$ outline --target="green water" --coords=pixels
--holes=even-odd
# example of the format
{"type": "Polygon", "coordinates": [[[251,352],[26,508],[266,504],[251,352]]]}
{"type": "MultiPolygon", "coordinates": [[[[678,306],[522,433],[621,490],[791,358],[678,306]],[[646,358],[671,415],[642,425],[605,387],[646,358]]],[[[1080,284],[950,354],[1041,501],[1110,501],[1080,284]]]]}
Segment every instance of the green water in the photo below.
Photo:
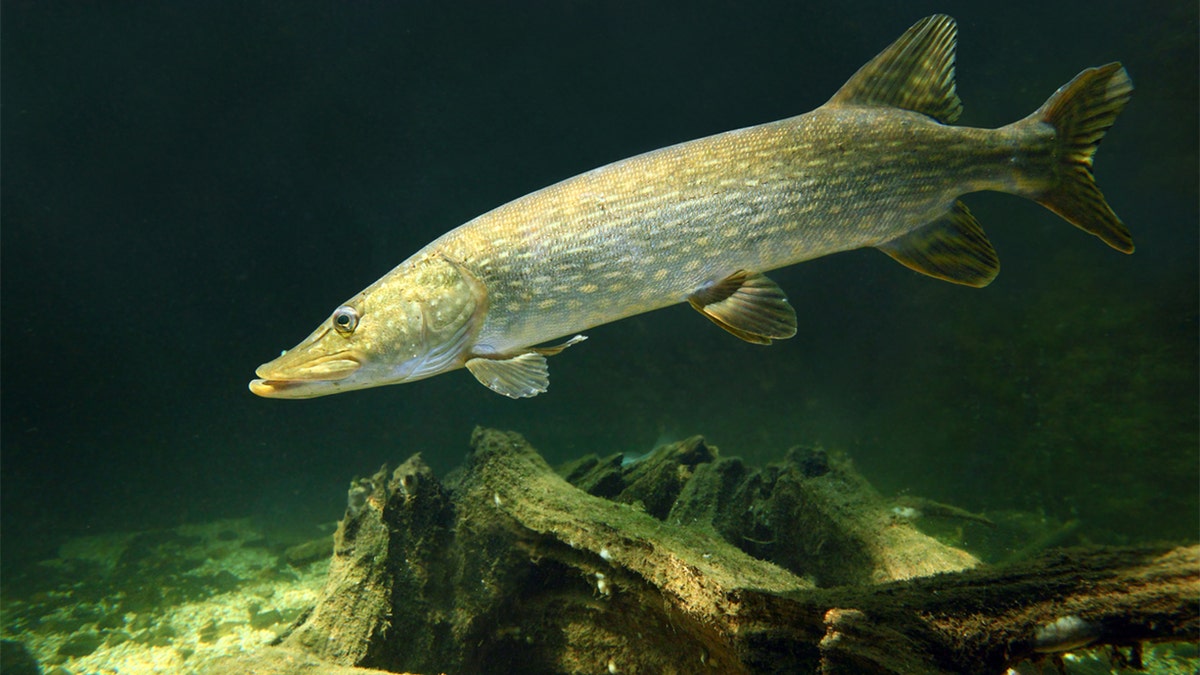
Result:
{"type": "Polygon", "coordinates": [[[765,464],[798,444],[818,444],[848,456],[880,492],[928,497],[1012,523],[1003,534],[969,528],[943,534],[988,559],[1002,559],[1043,535],[1057,545],[1196,541],[1200,532],[1197,280],[1197,7],[1171,1],[1138,8],[1118,2],[715,3],[628,5],[601,2],[433,4],[238,3],[99,5],[8,2],[1,9],[3,175],[0,181],[3,406],[0,462],[3,578],[27,571],[72,537],[250,516],[274,528],[304,528],[340,517],[349,479],[420,450],[441,475],[459,463],[475,424],[518,430],[555,463],[590,453],[644,452],[658,442],[702,433],[724,453],[765,464]],[[983,193],[964,199],[996,245],[1003,271],[988,289],[966,289],[916,275],[872,250],[838,255],[772,273],[798,311],[800,334],[768,348],[741,343],[683,305],[592,329],[587,342],[551,359],[551,391],[528,402],[503,400],[460,371],[412,384],[305,402],[259,400],[244,389],[255,367],[296,342],[333,308],[439,234],[512,198],[607,162],[679,141],[801,113],[823,103],[857,68],[917,19],[938,10],[959,19],[958,86],[965,126],[997,126],[1025,116],[1082,68],[1120,59],[1136,83],[1135,95],[1095,158],[1097,183],[1132,231],[1138,251],[1124,257],[1029,201],[983,193]]]}

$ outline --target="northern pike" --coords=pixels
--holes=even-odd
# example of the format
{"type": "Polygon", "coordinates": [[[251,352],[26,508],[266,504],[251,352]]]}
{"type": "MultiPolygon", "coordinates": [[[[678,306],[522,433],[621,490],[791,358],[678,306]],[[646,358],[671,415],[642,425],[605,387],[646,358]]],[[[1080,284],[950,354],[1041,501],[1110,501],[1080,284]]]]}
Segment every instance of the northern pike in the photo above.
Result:
{"type": "Polygon", "coordinates": [[[1105,201],[1092,176],[1092,159],[1098,144],[1132,96],[1132,82],[1119,62],[1084,70],[1026,118],[995,130],[953,126],[962,109],[953,77],[957,26],[950,16],[934,15],[920,21],[863,67],[824,105],[803,115],[694,140],[619,161],[554,184],[492,210],[442,235],[338,308],[299,345],[258,368],[249,389],[264,397],[305,398],[421,379],[464,367],[489,389],[512,398],[532,397],[548,389],[547,358],[582,340],[581,330],[685,301],[732,335],[765,345],[796,334],[797,317],[785,294],[764,272],[837,252],[872,246],[919,273],[974,287],[986,286],[999,272],[997,255],[979,224],[958,197],[987,189],[1032,199],[1121,252],[1133,252],[1131,234],[1105,201]],[[573,334],[557,346],[536,346],[573,334]]]}

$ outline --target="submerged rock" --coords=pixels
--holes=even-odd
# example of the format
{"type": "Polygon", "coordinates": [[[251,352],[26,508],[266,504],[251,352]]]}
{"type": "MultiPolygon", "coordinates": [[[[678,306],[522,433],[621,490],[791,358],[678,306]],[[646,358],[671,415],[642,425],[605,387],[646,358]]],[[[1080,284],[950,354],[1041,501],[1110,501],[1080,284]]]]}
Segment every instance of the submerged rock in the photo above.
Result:
{"type": "Polygon", "coordinates": [[[773,562],[822,586],[891,581],[974,567],[979,561],[966,552],[942,544],[895,517],[890,505],[845,461],[832,460],[823,449],[793,448],[782,461],[760,469],[748,467],[739,458],[721,458],[718,449],[699,436],[661,447],[632,464],[586,458],[561,470],[570,482],[586,490],[602,485],[613,501],[642,505],[647,513],[670,524],[711,532],[754,557],[773,562]]]}
{"type": "Polygon", "coordinates": [[[726,458],[699,436],[658,449],[635,462],[589,457],[564,470],[571,479],[606,499],[568,485],[518,434],[478,429],[465,468],[452,479],[440,483],[418,454],[396,469],[353,481],[347,512],[336,534],[329,580],[323,599],[282,644],[340,664],[422,672],[506,671],[504,664],[520,664],[519,671],[590,672],[598,670],[687,671],[703,666],[729,672],[747,671],[748,649],[766,661],[783,659],[778,630],[759,633],[746,607],[772,597],[814,588],[810,578],[884,580],[966,568],[976,562],[889,518],[883,501],[847,467],[833,468],[809,455],[759,470],[726,458]],[[923,561],[901,566],[893,561],[900,546],[908,547],[901,559],[923,561]]]}
{"type": "Polygon", "coordinates": [[[1018,659],[1039,656],[1033,636],[1044,615],[1069,602],[1107,631],[1094,637],[1097,643],[1185,635],[1198,621],[1194,605],[1197,550],[1180,549],[1155,559],[1140,551],[1041,561],[1018,570],[968,571],[975,559],[917,532],[848,465],[820,452],[797,450],[777,464],[752,469],[696,437],[658,450],[634,463],[588,457],[563,470],[571,480],[602,497],[569,484],[518,434],[477,428],[465,466],[440,482],[419,455],[356,483],[336,534],[327,582],[318,603],[277,640],[278,646],[202,665],[198,673],[395,672],[451,673],[760,672],[895,673],[999,672],[1018,659]],[[1132,611],[1142,603],[1159,613],[1143,623],[1100,623],[1101,614],[1132,611]],[[1122,598],[1130,579],[1154,577],[1157,588],[1122,598]]]}

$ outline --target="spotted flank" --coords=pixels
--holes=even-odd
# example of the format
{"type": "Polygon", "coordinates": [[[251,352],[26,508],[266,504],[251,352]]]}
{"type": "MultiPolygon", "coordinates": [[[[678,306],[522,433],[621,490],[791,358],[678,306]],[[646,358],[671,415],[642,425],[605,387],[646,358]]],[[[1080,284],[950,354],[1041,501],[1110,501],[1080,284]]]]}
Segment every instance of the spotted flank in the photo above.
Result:
{"type": "Polygon", "coordinates": [[[548,358],[583,340],[582,330],[685,301],[734,337],[764,345],[797,334],[797,314],[783,290],[765,275],[772,270],[842,251],[874,247],[914,272],[977,288],[991,283],[999,272],[999,259],[983,228],[960,198],[982,190],[1004,192],[1037,202],[1120,252],[1133,252],[1132,237],[1095,184],[1092,168],[1097,147],[1131,97],[1134,87],[1119,63],[1084,70],[1027,117],[995,130],[953,126],[963,109],[955,85],[956,24],[949,16],[935,15],[922,19],[852,76],[822,107],[795,117],[718,134],[617,161],[516,199],[447,232],[346,302],[300,344],[259,368],[249,389],[264,397],[305,398],[416,380],[463,368],[490,390],[515,399],[544,393],[549,385],[548,358]],[[536,346],[574,335],[554,348],[536,346]]]}

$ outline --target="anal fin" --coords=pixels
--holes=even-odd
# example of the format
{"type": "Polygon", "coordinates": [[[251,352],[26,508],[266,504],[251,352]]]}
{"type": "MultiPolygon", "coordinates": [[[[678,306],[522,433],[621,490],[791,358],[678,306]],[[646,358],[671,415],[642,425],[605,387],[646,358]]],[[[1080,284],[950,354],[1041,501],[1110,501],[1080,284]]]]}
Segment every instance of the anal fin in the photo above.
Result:
{"type": "Polygon", "coordinates": [[[529,398],[545,392],[548,388],[548,368],[546,357],[557,354],[565,349],[586,339],[584,335],[576,335],[564,343],[552,347],[540,348],[532,348],[525,352],[513,356],[501,358],[477,357],[468,360],[464,365],[479,382],[495,392],[513,398],[529,398]]]}
{"type": "Polygon", "coordinates": [[[932,277],[968,286],[981,287],[988,285],[999,272],[999,261],[994,249],[980,225],[964,204],[956,201],[950,211],[942,217],[907,234],[879,245],[879,249],[897,261],[913,270],[932,277]]]}
{"type": "Polygon", "coordinates": [[[773,340],[790,338],[797,333],[797,321],[795,312],[781,288],[763,274],[740,270],[718,282],[708,285],[689,296],[688,301],[695,309],[732,334],[748,342],[759,344],[770,344],[773,340]]]}

